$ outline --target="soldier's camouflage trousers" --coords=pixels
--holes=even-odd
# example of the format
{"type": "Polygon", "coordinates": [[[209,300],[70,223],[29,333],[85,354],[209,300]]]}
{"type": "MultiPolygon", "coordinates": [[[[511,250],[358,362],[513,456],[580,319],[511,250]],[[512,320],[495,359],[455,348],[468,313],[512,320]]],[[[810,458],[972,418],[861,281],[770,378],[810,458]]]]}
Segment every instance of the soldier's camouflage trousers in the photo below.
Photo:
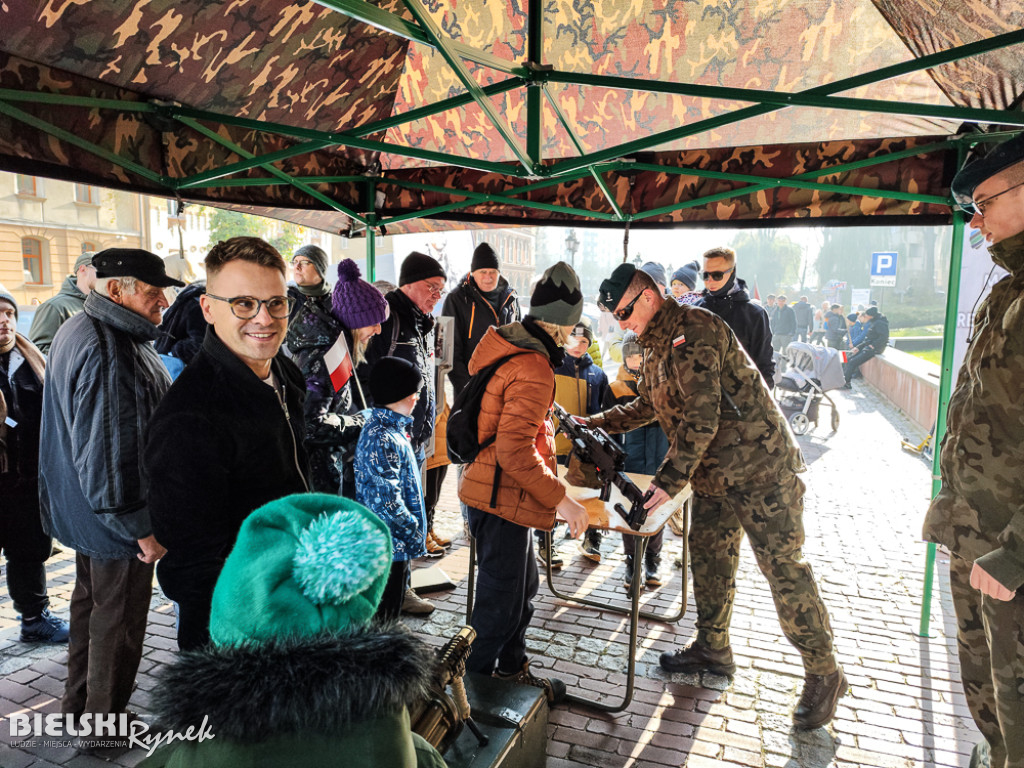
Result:
{"type": "Polygon", "coordinates": [[[950,565],[950,585],[958,626],[958,649],[962,682],[969,708],[979,730],[990,745],[991,768],[1024,768],[1024,595],[1018,593],[1014,600],[1004,602],[985,597],[969,584],[973,563],[952,554],[950,565]]]}
{"type": "Polygon", "coordinates": [[[820,597],[810,566],[801,558],[804,535],[802,522],[804,483],[794,474],[786,473],[777,485],[759,489],[743,488],[723,497],[695,497],[689,540],[694,595],[697,612],[697,641],[712,648],[720,649],[729,645],[729,628],[734,602],[741,541],[745,531],[750,540],[757,562],[769,583],[783,632],[801,654],[806,672],[812,674],[831,674],[836,668],[831,627],[827,611],[820,597]]]}

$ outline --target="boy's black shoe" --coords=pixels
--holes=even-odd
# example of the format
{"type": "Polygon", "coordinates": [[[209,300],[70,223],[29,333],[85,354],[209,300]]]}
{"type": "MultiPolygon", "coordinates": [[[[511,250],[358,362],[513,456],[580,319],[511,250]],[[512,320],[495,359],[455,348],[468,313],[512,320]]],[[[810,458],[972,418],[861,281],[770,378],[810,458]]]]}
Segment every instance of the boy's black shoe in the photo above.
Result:
{"type": "Polygon", "coordinates": [[[51,614],[48,608],[42,610],[41,615],[29,620],[22,618],[20,638],[21,642],[34,642],[58,644],[68,643],[69,637],[69,622],[51,614]]]}
{"type": "Polygon", "coordinates": [[[544,692],[549,704],[556,704],[564,700],[566,693],[566,686],[564,682],[555,678],[543,678],[533,675],[530,670],[530,661],[526,661],[521,669],[515,672],[507,673],[498,670],[493,673],[494,678],[514,683],[541,688],[544,692]]]}
{"type": "MultiPolygon", "coordinates": [[[[547,566],[546,555],[547,550],[541,545],[538,545],[536,556],[538,561],[543,566],[547,566]]],[[[552,552],[551,566],[552,570],[560,570],[563,565],[563,559],[554,552],[552,552]]]]}
{"type": "Polygon", "coordinates": [[[600,546],[601,542],[601,534],[596,531],[588,531],[580,547],[582,554],[588,559],[596,563],[601,563],[601,558],[600,546]]]}
{"type": "Polygon", "coordinates": [[[659,575],[659,570],[661,562],[660,554],[653,556],[648,553],[645,557],[645,585],[649,588],[656,588],[662,586],[663,583],[659,575]]]}
{"type": "Polygon", "coordinates": [[[669,653],[663,653],[660,657],[660,666],[666,671],[676,673],[697,673],[706,671],[723,676],[731,677],[735,674],[736,668],[730,646],[719,650],[711,649],[704,645],[694,641],[688,647],[669,653]]]}
{"type": "Polygon", "coordinates": [[[806,674],[803,693],[793,714],[793,721],[797,728],[805,730],[813,730],[828,724],[834,716],[839,698],[846,692],[847,684],[842,668],[838,667],[831,675],[822,675],[806,674]]]}

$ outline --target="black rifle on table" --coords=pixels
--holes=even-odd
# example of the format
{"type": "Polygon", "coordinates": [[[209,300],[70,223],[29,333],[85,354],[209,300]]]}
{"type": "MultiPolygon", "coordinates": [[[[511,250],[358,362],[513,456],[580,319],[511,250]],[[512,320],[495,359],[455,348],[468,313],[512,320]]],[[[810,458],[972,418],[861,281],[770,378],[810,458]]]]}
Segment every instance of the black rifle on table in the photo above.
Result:
{"type": "Polygon", "coordinates": [[[602,484],[599,498],[603,501],[609,501],[612,485],[618,488],[631,506],[628,512],[621,503],[616,503],[614,508],[626,521],[631,529],[638,530],[643,526],[648,514],[644,505],[652,494],[641,491],[625,472],[625,451],[602,429],[591,429],[579,424],[559,404],[554,403],[554,413],[558,423],[558,431],[563,432],[570,442],[572,452],[582,462],[596,466],[598,479],[602,484]]]}

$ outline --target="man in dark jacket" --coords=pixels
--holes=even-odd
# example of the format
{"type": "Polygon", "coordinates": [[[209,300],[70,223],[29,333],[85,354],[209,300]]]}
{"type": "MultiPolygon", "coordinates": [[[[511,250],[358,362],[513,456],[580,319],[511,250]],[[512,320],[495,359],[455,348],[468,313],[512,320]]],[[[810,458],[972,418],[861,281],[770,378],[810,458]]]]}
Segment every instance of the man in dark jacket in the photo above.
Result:
{"type": "Polygon", "coordinates": [[[67,683],[60,710],[67,715],[123,713],[130,697],[141,658],[152,591],[153,564],[165,553],[151,524],[151,497],[141,460],[144,432],[171,381],[152,345],[166,300],[164,288],[183,284],[166,276],[163,262],[157,255],[138,249],[106,249],[93,258],[98,280],[83,309],[59,328],[51,348],[43,396],[39,490],[44,529],[76,552],[76,584],[72,595],[67,683]]]}
{"type": "Polygon", "coordinates": [[[413,251],[402,263],[399,276],[399,288],[386,295],[391,315],[381,326],[381,332],[373,338],[366,352],[366,365],[360,369],[364,395],[369,393],[369,377],[377,360],[387,356],[396,356],[407,360],[415,365],[423,378],[419,399],[413,412],[412,445],[421,464],[424,460],[424,452],[432,438],[435,418],[434,369],[434,320],[431,314],[445,292],[446,276],[440,262],[427,255],[413,251]]]}
{"type": "Polygon", "coordinates": [[[41,524],[38,489],[38,459],[45,358],[22,334],[16,333],[17,305],[13,297],[0,285],[0,500],[0,545],[6,560],[7,587],[16,611],[21,615],[21,641],[27,642],[67,643],[69,634],[68,623],[50,613],[46,584],[45,562],[52,551],[52,539],[44,531],[41,524]]]}
{"type": "Polygon", "coordinates": [[[150,482],[150,503],[154,532],[168,550],[156,573],[163,591],[176,605],[179,649],[197,650],[208,642],[210,602],[218,576],[244,519],[255,509],[273,499],[306,490],[306,455],[302,445],[304,381],[298,369],[279,352],[286,333],[289,304],[283,259],[273,247],[258,238],[238,237],[217,244],[206,257],[207,291],[200,300],[209,327],[201,350],[170,388],[151,421],[144,459],[150,482]]]}
{"type": "Polygon", "coordinates": [[[87,252],[79,256],[75,263],[73,273],[65,279],[58,294],[44,302],[36,309],[28,335],[29,339],[43,354],[47,354],[59,327],[71,317],[83,310],[85,301],[96,282],[96,270],[92,265],[93,253],[87,252]]]}
{"type": "Polygon", "coordinates": [[[851,388],[851,380],[854,374],[862,365],[875,356],[884,352],[889,340],[889,326],[888,319],[878,311],[877,307],[870,307],[858,317],[864,327],[863,335],[857,346],[853,347],[847,354],[849,360],[843,365],[846,382],[844,388],[851,388]]]}
{"type": "MultiPolygon", "coordinates": [[[[1024,315],[1024,137],[1018,135],[966,166],[954,177],[951,188],[955,200],[972,215],[970,225],[985,237],[992,261],[1010,273],[996,283],[979,307],[967,351],[950,400],[940,459],[942,487],[931,503],[924,525],[924,539],[944,545],[950,552],[949,581],[956,618],[960,675],[968,706],[983,739],[973,750],[971,765],[1005,768],[1024,765],[1024,731],[1021,714],[1024,709],[1024,655],[1020,641],[1024,633],[1024,426],[1024,337],[1021,333],[1021,319],[1024,315]]],[[[970,266],[987,272],[988,263],[970,266]]]]}
{"type": "Polygon", "coordinates": [[[775,369],[773,358],[772,335],[766,310],[756,303],[752,303],[744,281],[736,277],[736,252],[723,246],[708,251],[703,255],[704,265],[703,278],[705,285],[701,300],[693,304],[710,311],[722,318],[731,329],[769,387],[773,385],[775,369]]]}
{"type": "Polygon", "coordinates": [[[796,334],[799,341],[807,342],[813,326],[813,308],[809,303],[807,296],[801,296],[799,300],[792,308],[795,316],[796,326],[796,334]]]}
{"type": "Polygon", "coordinates": [[[453,366],[448,375],[457,396],[469,381],[468,363],[477,345],[489,327],[502,325],[520,320],[521,314],[519,303],[515,292],[501,275],[498,257],[488,243],[483,242],[474,249],[470,272],[445,300],[441,315],[454,317],[454,347],[453,366]]]}

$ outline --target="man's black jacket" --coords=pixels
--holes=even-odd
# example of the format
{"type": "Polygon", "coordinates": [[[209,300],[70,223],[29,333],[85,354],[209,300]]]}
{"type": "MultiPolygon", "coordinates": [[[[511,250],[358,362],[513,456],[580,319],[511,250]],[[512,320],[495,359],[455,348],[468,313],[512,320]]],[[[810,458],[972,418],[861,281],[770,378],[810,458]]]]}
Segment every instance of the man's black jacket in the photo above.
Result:
{"type": "Polygon", "coordinates": [[[173,600],[194,601],[208,599],[245,518],[265,503],[306,489],[306,454],[302,445],[304,382],[297,367],[280,353],[271,363],[278,385],[284,385],[288,419],[276,391],[258,378],[209,328],[201,350],[172,385],[157,408],[149,426],[143,462],[149,479],[149,500],[154,536],[168,551],[157,567],[158,580],[166,595],[173,600]]]}
{"type": "Polygon", "coordinates": [[[737,279],[738,289],[723,296],[713,296],[705,288],[700,299],[695,305],[706,309],[721,317],[731,329],[764,378],[769,387],[773,386],[774,370],[773,350],[771,344],[772,338],[767,311],[762,306],[751,302],[744,280],[737,279]]]}
{"type": "Polygon", "coordinates": [[[499,297],[497,311],[478,289],[471,274],[467,274],[463,281],[445,300],[441,315],[454,317],[454,354],[452,370],[448,373],[456,396],[465,387],[470,378],[468,363],[477,345],[489,327],[503,325],[520,320],[520,309],[515,292],[504,277],[499,278],[497,289],[499,297]]]}

